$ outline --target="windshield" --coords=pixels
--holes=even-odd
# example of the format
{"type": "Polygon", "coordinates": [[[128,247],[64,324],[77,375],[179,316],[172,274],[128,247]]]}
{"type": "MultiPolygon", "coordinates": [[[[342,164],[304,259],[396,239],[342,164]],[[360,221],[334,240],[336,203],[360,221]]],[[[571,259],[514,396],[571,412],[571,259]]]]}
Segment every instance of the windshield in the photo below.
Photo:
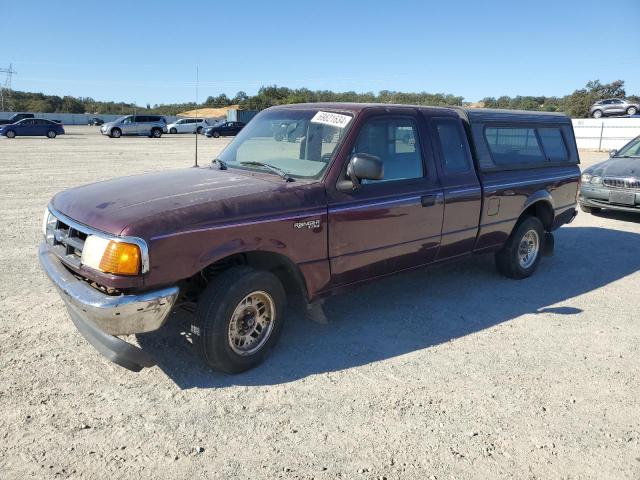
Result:
{"type": "Polygon", "coordinates": [[[115,123],[121,123],[125,120],[129,118],[131,118],[131,116],[127,115],[128,116],[123,116],[118,118],[113,122],[115,123]]]}
{"type": "Polygon", "coordinates": [[[327,167],[352,118],[351,114],[327,112],[314,109],[305,110],[283,109],[265,111],[256,116],[247,126],[242,129],[235,139],[222,153],[219,158],[230,167],[252,170],[268,171],[268,169],[255,163],[268,164],[281,170],[292,177],[311,178],[318,179],[327,167]],[[250,161],[255,165],[246,165],[250,161]]]}
{"type": "Polygon", "coordinates": [[[628,156],[633,157],[640,157],[640,135],[626,145],[620,150],[616,153],[616,157],[628,156]]]}

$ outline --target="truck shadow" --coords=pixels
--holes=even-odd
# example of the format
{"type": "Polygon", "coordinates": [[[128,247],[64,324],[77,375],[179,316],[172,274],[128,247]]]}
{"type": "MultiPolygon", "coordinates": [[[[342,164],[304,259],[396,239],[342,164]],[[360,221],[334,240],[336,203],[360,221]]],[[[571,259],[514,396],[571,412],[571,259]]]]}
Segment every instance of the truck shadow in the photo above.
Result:
{"type": "MultiPolygon", "coordinates": [[[[525,314],[552,314],[555,321],[577,321],[582,310],[572,305],[572,299],[632,274],[640,269],[640,235],[611,229],[587,227],[567,227],[556,232],[556,252],[553,258],[544,258],[536,274],[529,279],[518,281],[503,278],[496,272],[490,255],[473,257],[454,264],[443,265],[392,277],[327,300],[325,308],[330,324],[320,325],[307,320],[300,305],[289,309],[285,330],[274,351],[264,364],[253,370],[240,375],[230,376],[210,371],[203,363],[187,341],[178,341],[181,333],[178,321],[172,321],[159,331],[137,336],[140,345],[157,358],[159,367],[182,389],[281,384],[316,374],[352,368],[431,347],[511,320],[525,314]]],[[[544,321],[542,317],[536,316],[530,321],[544,321]]]]}

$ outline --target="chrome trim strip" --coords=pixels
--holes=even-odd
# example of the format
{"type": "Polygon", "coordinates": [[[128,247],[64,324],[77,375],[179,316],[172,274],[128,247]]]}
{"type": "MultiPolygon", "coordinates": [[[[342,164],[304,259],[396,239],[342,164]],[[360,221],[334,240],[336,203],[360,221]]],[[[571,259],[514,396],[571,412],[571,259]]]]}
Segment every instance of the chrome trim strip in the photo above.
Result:
{"type": "Polygon", "coordinates": [[[117,242],[131,243],[137,245],[141,251],[141,273],[144,274],[149,271],[149,250],[146,242],[143,238],[128,236],[118,236],[104,232],[80,223],[68,217],[49,205],[48,208],[50,213],[55,217],[75,230],[76,230],[88,235],[94,235],[109,240],[117,242]]]}
{"type": "Polygon", "coordinates": [[[307,218],[313,216],[322,216],[327,215],[327,210],[315,210],[304,213],[292,215],[269,217],[251,221],[231,223],[216,224],[211,226],[171,233],[155,236],[150,239],[151,241],[158,240],[175,236],[202,232],[226,228],[237,227],[241,227],[276,221],[296,220],[302,218],[307,218]]]}
{"type": "Polygon", "coordinates": [[[571,180],[575,178],[577,182],[579,175],[574,177],[570,175],[565,175],[563,176],[558,176],[554,177],[542,178],[529,179],[525,181],[507,183],[499,184],[485,183],[484,186],[485,190],[491,188],[496,189],[502,188],[506,188],[514,186],[524,185],[541,182],[546,182],[558,180],[571,180]]]}
{"type": "MultiPolygon", "coordinates": [[[[353,205],[352,204],[329,208],[329,213],[336,213],[345,211],[356,210],[367,208],[387,205],[391,205],[400,203],[415,202],[415,201],[420,202],[422,196],[412,196],[410,197],[405,197],[397,199],[381,201],[378,202],[364,203],[353,205]]],[[[431,193],[425,192],[424,195],[430,195],[441,194],[441,192],[437,192],[431,193]]]]}

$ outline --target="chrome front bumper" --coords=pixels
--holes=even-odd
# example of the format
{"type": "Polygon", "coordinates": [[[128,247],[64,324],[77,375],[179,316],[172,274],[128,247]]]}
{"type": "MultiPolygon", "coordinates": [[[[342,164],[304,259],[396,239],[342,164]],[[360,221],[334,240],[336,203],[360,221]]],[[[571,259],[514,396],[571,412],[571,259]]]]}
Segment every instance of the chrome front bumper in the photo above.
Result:
{"type": "Polygon", "coordinates": [[[39,252],[39,259],[42,267],[58,290],[76,327],[95,348],[112,361],[133,371],[138,371],[142,368],[154,365],[153,359],[140,349],[114,336],[155,331],[164,324],[178,296],[179,290],[176,286],[134,295],[109,296],[99,291],[74,276],[49,249],[46,244],[42,242],[39,252]]]}

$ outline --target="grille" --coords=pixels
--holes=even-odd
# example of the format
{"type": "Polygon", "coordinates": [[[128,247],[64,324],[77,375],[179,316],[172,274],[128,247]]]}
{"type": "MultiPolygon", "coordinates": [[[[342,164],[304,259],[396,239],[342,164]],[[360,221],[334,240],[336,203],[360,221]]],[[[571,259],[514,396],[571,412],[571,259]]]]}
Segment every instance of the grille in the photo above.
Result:
{"type": "Polygon", "coordinates": [[[603,178],[603,185],[609,187],[613,188],[632,189],[640,189],[640,179],[632,178],[624,178],[608,177],[603,178]]]}
{"type": "Polygon", "coordinates": [[[46,241],[52,248],[55,254],[72,266],[79,267],[85,241],[88,235],[84,232],[65,223],[50,213],[47,223],[47,230],[46,241]]]}

